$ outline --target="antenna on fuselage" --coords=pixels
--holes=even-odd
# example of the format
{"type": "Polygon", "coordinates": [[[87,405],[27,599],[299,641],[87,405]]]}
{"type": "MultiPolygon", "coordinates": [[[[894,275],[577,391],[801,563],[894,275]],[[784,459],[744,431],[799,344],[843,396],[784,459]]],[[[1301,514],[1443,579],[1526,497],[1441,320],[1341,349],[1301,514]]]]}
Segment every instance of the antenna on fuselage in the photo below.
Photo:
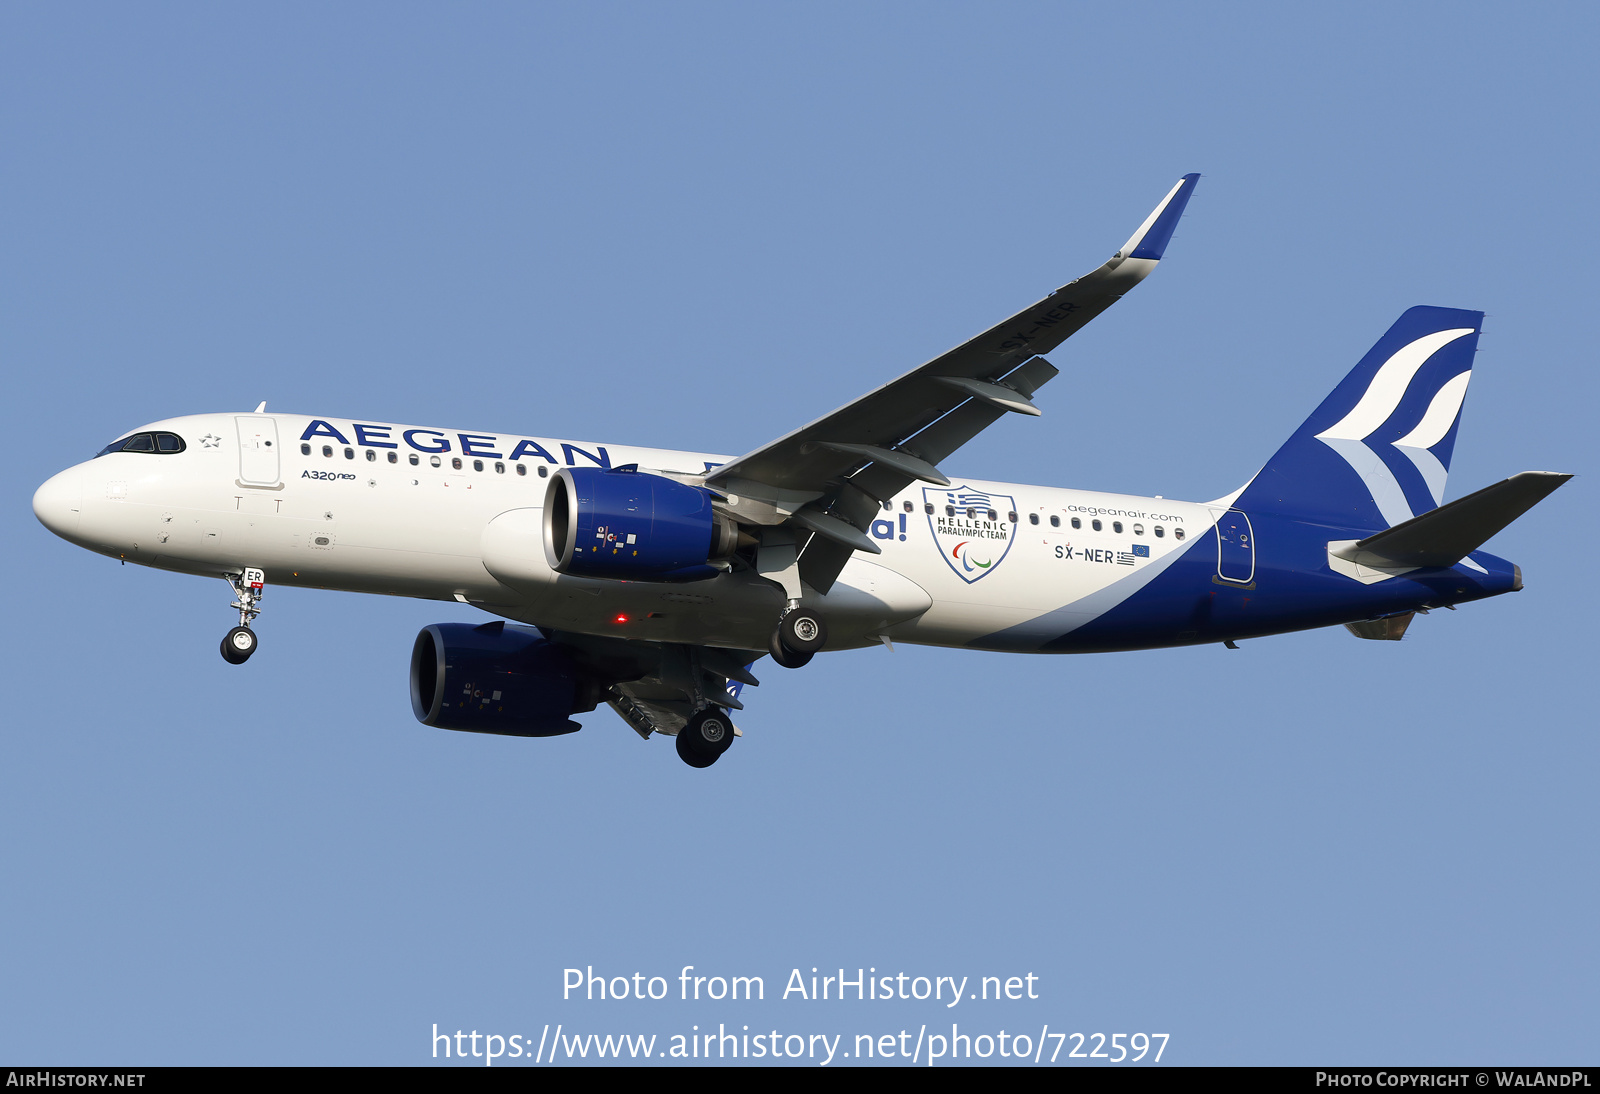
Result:
{"type": "Polygon", "coordinates": [[[252,413],[259,414],[264,413],[266,405],[266,401],[261,401],[252,413]]]}

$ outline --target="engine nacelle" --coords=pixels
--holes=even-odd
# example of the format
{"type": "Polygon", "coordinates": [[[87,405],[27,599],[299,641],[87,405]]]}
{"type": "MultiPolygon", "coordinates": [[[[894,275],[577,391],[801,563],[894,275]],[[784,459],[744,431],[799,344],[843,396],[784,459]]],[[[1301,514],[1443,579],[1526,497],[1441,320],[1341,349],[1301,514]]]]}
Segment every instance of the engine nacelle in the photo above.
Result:
{"type": "Polygon", "coordinates": [[[579,682],[568,651],[545,640],[534,628],[511,626],[496,622],[478,626],[448,623],[425,626],[416,639],[411,660],[410,687],[414,713],[423,724],[446,729],[527,737],[556,736],[583,728],[569,717],[578,710],[579,682]]]}
{"type": "Polygon", "coordinates": [[[629,469],[563,468],[552,477],[544,497],[543,538],[547,562],[556,572],[576,576],[646,581],[689,581],[712,577],[721,572],[709,563],[730,557],[739,540],[736,522],[715,513],[708,492],[659,475],[629,469]]]}

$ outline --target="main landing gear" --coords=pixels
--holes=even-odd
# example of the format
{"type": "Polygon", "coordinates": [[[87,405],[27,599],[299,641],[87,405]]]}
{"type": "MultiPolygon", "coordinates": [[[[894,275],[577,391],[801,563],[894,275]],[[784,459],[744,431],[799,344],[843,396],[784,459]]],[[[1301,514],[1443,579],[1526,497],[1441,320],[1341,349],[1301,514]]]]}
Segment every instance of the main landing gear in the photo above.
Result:
{"type": "Polygon", "coordinates": [[[693,715],[675,738],[678,756],[691,767],[708,768],[731,746],[734,735],[733,725],[725,711],[718,707],[707,707],[693,715]]]}
{"type": "Polygon", "coordinates": [[[258,641],[250,625],[261,610],[258,606],[264,592],[264,572],[260,569],[246,568],[241,575],[224,574],[237,598],[231,606],[240,612],[240,624],[229,631],[221,643],[221,656],[231,664],[242,664],[254,653],[258,645],[258,641]]]}
{"type": "Polygon", "coordinates": [[[769,653],[776,664],[791,669],[803,667],[825,645],[827,638],[826,627],[820,615],[807,609],[796,606],[790,608],[782,617],[769,642],[769,653]]]}

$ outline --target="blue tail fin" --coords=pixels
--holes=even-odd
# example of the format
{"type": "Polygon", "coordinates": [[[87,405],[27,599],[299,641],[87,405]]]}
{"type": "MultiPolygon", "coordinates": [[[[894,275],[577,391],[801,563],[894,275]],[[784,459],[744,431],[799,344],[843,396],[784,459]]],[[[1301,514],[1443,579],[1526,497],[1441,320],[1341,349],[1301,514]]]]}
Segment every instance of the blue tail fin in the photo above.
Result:
{"type": "Polygon", "coordinates": [[[1342,526],[1380,529],[1393,526],[1441,504],[1460,415],[1481,327],[1482,312],[1415,306],[1407,310],[1245,488],[1233,505],[1247,512],[1273,513],[1342,526]]]}

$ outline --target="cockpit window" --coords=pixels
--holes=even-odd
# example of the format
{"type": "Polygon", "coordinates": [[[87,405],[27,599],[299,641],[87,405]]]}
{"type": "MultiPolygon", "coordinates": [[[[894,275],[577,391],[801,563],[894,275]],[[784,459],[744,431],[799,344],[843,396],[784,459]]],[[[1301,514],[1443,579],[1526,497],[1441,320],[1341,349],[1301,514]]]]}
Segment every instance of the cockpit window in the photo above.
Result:
{"type": "Polygon", "coordinates": [[[96,454],[96,458],[115,452],[128,452],[170,454],[184,452],[186,445],[182,438],[175,434],[164,432],[141,433],[112,442],[96,454]]]}

